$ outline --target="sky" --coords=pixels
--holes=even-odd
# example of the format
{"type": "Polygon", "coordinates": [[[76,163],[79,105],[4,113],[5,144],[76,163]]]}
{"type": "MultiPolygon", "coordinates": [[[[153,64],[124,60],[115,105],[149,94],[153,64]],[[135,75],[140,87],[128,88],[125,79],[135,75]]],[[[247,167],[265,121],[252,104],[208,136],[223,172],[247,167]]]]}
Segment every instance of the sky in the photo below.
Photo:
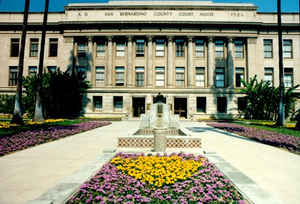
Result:
{"type": "MultiPolygon", "coordinates": [[[[277,12],[277,0],[211,0],[214,2],[219,3],[223,2],[228,3],[252,3],[258,6],[258,11],[263,12],[277,12]]],[[[22,12],[24,9],[25,0],[0,0],[0,12],[22,12]]],[[[65,6],[69,3],[80,3],[84,2],[86,3],[105,2],[108,0],[50,0],[49,11],[63,11],[65,6]]],[[[299,0],[281,0],[282,6],[282,12],[299,12],[299,0]]],[[[30,0],[30,11],[38,12],[44,10],[44,4],[45,0],[30,0]]]]}

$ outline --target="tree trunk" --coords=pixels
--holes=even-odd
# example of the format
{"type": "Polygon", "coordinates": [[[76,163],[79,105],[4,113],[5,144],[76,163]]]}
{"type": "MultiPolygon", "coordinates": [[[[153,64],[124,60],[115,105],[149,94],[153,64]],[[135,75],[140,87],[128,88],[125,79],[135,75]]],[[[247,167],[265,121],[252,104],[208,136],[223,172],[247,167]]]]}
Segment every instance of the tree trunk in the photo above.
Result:
{"type": "Polygon", "coordinates": [[[17,88],[16,93],[14,110],[13,117],[10,123],[23,124],[23,120],[22,113],[23,115],[22,104],[22,89],[23,75],[24,57],[26,40],[27,28],[28,18],[29,10],[30,0],[26,0],[25,3],[24,14],[22,30],[21,45],[20,53],[19,58],[18,77],[17,82],[17,88]]]}
{"type": "Polygon", "coordinates": [[[43,74],[44,56],[45,42],[47,27],[48,10],[49,6],[49,0],[45,0],[45,6],[43,22],[42,34],[41,43],[40,55],[39,62],[38,81],[37,85],[36,100],[35,108],[34,121],[44,121],[43,111],[42,96],[42,78],[43,74]]]}

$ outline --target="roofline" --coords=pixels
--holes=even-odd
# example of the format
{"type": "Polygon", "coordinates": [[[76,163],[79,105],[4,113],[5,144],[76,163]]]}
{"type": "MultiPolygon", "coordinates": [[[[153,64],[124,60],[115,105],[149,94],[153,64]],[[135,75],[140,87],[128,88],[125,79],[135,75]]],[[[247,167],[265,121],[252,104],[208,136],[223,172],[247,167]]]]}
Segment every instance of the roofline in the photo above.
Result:
{"type": "MultiPolygon", "coordinates": [[[[0,14],[22,14],[25,12],[18,12],[20,11],[16,12],[12,11],[13,12],[1,11],[0,10],[0,14]]],[[[65,13],[65,11],[49,11],[48,14],[61,14],[65,13]]],[[[29,12],[29,14],[42,14],[45,12],[38,12],[32,11],[34,12],[29,12]]]]}

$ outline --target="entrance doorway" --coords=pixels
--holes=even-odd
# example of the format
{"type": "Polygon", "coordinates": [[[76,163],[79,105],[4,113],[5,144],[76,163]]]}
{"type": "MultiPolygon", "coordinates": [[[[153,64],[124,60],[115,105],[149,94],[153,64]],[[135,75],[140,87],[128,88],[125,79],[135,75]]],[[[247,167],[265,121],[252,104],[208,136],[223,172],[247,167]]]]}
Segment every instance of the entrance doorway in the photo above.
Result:
{"type": "Polygon", "coordinates": [[[174,112],[175,114],[179,114],[179,117],[187,118],[187,98],[174,98],[174,112]]]}
{"type": "Polygon", "coordinates": [[[145,113],[145,98],[143,97],[144,98],[138,97],[134,97],[133,96],[132,101],[133,117],[140,117],[140,115],[145,113]]]}

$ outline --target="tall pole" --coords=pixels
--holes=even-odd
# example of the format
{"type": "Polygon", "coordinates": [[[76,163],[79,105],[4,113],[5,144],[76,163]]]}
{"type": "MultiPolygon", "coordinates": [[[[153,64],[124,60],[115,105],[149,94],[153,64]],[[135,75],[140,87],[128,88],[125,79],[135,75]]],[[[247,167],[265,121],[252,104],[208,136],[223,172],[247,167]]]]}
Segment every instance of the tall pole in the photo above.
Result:
{"type": "Polygon", "coordinates": [[[48,9],[49,7],[49,0],[45,0],[45,6],[44,13],[42,30],[41,45],[39,61],[38,81],[37,85],[36,100],[34,117],[34,121],[44,121],[43,111],[42,102],[42,96],[41,92],[42,88],[42,78],[43,74],[44,58],[45,41],[47,28],[48,9]]]}
{"type": "Polygon", "coordinates": [[[17,83],[17,87],[15,100],[15,104],[14,108],[13,117],[10,123],[23,124],[23,120],[22,116],[23,112],[22,107],[22,88],[23,76],[24,58],[26,39],[27,30],[28,16],[29,10],[30,0],[25,0],[24,15],[22,29],[21,46],[19,58],[18,74],[17,83]]]}
{"type": "Polygon", "coordinates": [[[283,61],[282,42],[282,34],[281,15],[281,0],[277,0],[277,9],[278,27],[278,39],[279,57],[279,79],[280,87],[279,85],[280,95],[279,108],[277,124],[279,126],[284,126],[285,124],[285,116],[284,97],[284,87],[283,68],[283,61]]]}

